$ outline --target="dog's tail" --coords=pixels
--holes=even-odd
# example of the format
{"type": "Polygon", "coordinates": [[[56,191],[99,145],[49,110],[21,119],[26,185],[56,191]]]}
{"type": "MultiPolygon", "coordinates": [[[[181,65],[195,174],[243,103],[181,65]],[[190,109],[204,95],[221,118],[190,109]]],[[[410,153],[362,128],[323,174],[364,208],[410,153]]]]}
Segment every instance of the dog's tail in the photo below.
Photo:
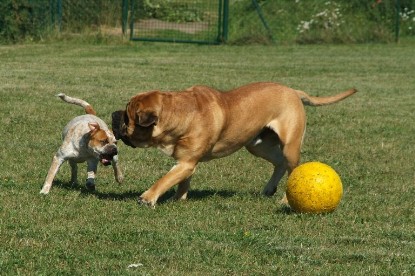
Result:
{"type": "Polygon", "coordinates": [[[62,93],[55,95],[60,98],[64,101],[68,103],[74,104],[83,107],[85,111],[87,114],[96,115],[96,113],[94,109],[90,104],[83,100],[76,98],[70,97],[62,93]]]}
{"type": "Polygon", "coordinates": [[[353,88],[341,93],[340,93],[336,95],[324,97],[317,97],[311,96],[304,92],[299,90],[294,90],[301,99],[304,105],[315,106],[319,106],[331,104],[338,102],[352,95],[358,91],[354,88],[353,88]]]}

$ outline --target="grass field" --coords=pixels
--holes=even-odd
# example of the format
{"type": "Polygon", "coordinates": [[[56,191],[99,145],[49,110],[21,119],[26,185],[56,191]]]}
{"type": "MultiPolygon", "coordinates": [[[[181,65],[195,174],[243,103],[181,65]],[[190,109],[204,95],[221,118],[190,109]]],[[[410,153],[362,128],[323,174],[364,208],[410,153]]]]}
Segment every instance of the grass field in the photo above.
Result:
{"type": "MultiPolygon", "coordinates": [[[[414,42],[404,42],[398,45],[386,45],[238,47],[161,44],[87,45],[57,43],[46,45],[0,46],[1,145],[0,198],[0,270],[2,275],[130,275],[357,275],[388,275],[415,274],[415,217],[413,204],[415,193],[414,159],[415,67],[414,42]],[[120,161],[126,177],[124,185],[115,184],[111,168],[99,167],[96,193],[91,194],[81,185],[74,187],[70,185],[69,164],[62,167],[48,196],[38,195],[53,156],[60,143],[60,132],[67,121],[83,112],[80,108],[62,102],[53,96],[59,92],[83,98],[93,104],[99,115],[109,123],[111,112],[124,107],[130,97],[140,91],[183,89],[195,84],[204,84],[225,90],[254,81],[277,81],[315,95],[330,95],[355,86],[360,93],[336,105],[316,108],[307,107],[308,123],[301,162],[316,160],[329,164],[340,173],[344,187],[344,196],[338,210],[328,215],[303,215],[294,213],[279,204],[285,188],[285,178],[274,198],[264,198],[260,193],[272,170],[270,165],[242,150],[229,157],[200,164],[193,178],[188,202],[167,202],[164,196],[155,210],[136,205],[136,198],[174,165],[174,161],[155,150],[133,149],[120,143],[120,161]]],[[[80,183],[86,178],[86,165],[80,165],[80,183]]]]}

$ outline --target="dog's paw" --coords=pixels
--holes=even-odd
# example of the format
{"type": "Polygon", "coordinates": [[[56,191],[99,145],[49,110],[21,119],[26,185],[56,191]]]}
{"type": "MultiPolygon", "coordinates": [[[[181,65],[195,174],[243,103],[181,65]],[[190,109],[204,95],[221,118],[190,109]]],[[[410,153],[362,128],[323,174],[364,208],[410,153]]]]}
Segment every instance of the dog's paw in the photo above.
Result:
{"type": "Polygon", "coordinates": [[[276,192],[276,188],[271,188],[269,189],[265,188],[262,193],[264,194],[262,195],[269,197],[273,196],[276,192]]]}
{"type": "Polygon", "coordinates": [[[122,174],[118,174],[116,177],[116,179],[117,183],[121,184],[124,180],[124,176],[122,174]]]}
{"type": "Polygon", "coordinates": [[[45,190],[43,188],[40,192],[40,194],[47,195],[49,192],[49,190],[45,190]]]}
{"type": "Polygon", "coordinates": [[[183,201],[187,200],[187,194],[188,194],[187,192],[182,194],[180,193],[175,192],[177,193],[168,199],[170,200],[168,201],[183,201]]]}
{"type": "Polygon", "coordinates": [[[93,181],[89,181],[89,179],[86,183],[86,187],[89,192],[94,192],[95,190],[95,185],[93,181]]]}
{"type": "Polygon", "coordinates": [[[290,206],[288,200],[287,196],[285,193],[284,196],[280,201],[280,204],[283,205],[290,207],[288,206],[290,206]]]}
{"type": "Polygon", "coordinates": [[[139,205],[143,205],[147,207],[149,207],[153,209],[155,209],[155,206],[156,202],[154,201],[149,201],[145,199],[141,196],[140,196],[137,201],[139,205]]]}

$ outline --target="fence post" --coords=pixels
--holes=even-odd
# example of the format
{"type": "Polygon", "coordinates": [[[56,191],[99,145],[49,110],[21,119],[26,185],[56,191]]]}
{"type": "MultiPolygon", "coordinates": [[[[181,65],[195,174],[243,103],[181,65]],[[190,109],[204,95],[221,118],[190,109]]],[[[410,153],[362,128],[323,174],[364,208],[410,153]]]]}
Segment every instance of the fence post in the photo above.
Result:
{"type": "Polygon", "coordinates": [[[263,25],[267,31],[270,39],[271,39],[272,43],[275,43],[275,41],[273,37],[272,32],[265,18],[261,8],[257,1],[256,0],[252,0],[252,2],[254,6],[255,7],[259,17],[263,25]]]}
{"type": "Polygon", "coordinates": [[[62,30],[62,0],[57,0],[57,15],[58,29],[60,33],[62,30]]]}
{"type": "Polygon", "coordinates": [[[49,0],[50,17],[51,21],[50,20],[51,25],[50,25],[54,30],[55,26],[55,11],[53,7],[54,7],[53,0],[49,0]]]}
{"type": "Polygon", "coordinates": [[[130,0],[130,13],[131,11],[130,18],[130,40],[134,39],[133,38],[134,26],[134,1],[136,0],[130,0]]]}
{"type": "Polygon", "coordinates": [[[125,36],[127,31],[128,13],[128,0],[122,0],[122,30],[123,36],[125,36]]]}
{"type": "Polygon", "coordinates": [[[401,1],[397,0],[395,2],[396,15],[395,16],[395,41],[398,42],[399,42],[400,24],[400,2],[401,1]]]}
{"type": "Polygon", "coordinates": [[[222,30],[223,36],[223,42],[226,42],[228,38],[228,30],[229,12],[229,0],[224,0],[223,17],[223,32],[222,30]]]}

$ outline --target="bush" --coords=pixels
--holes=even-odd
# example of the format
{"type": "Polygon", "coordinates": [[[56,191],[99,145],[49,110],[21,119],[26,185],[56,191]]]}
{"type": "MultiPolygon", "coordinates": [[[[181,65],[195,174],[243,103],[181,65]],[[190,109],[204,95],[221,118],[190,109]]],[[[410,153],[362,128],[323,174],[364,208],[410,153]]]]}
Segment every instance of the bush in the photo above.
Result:
{"type": "Polygon", "coordinates": [[[0,41],[16,42],[25,39],[40,39],[44,31],[50,26],[46,22],[50,15],[48,8],[49,1],[45,1],[39,0],[34,2],[26,0],[2,0],[0,3],[0,14],[2,15],[0,18],[0,41]]]}
{"type": "Polygon", "coordinates": [[[198,22],[203,21],[204,13],[194,8],[190,8],[187,2],[183,2],[167,0],[143,0],[138,3],[136,9],[138,14],[143,18],[147,18],[158,19],[170,22],[198,22]]]}
{"type": "Polygon", "coordinates": [[[297,28],[297,32],[296,42],[301,44],[320,43],[351,43],[374,42],[389,42],[393,40],[393,13],[387,17],[383,16],[379,18],[379,11],[375,10],[376,6],[374,6],[369,10],[362,6],[358,7],[352,4],[343,4],[333,1],[325,1],[323,5],[319,5],[319,11],[310,15],[308,20],[300,22],[297,28]]]}
{"type": "Polygon", "coordinates": [[[120,25],[121,19],[121,1],[105,0],[86,1],[82,0],[61,0],[63,5],[62,10],[62,27],[64,31],[71,32],[81,32],[87,29],[100,27],[101,26],[115,26],[120,25]]]}
{"type": "MultiPolygon", "coordinates": [[[[241,44],[254,42],[261,43],[265,41],[271,43],[271,36],[279,43],[298,43],[302,44],[319,43],[355,43],[378,42],[389,42],[394,40],[396,22],[396,0],[369,0],[365,1],[357,0],[282,0],[278,1],[270,0],[256,1],[259,3],[269,28],[269,32],[263,25],[251,0],[231,1],[230,31],[230,43],[241,44]]],[[[413,0],[400,0],[401,20],[401,36],[413,35],[415,31],[415,16],[413,0]]]]}

